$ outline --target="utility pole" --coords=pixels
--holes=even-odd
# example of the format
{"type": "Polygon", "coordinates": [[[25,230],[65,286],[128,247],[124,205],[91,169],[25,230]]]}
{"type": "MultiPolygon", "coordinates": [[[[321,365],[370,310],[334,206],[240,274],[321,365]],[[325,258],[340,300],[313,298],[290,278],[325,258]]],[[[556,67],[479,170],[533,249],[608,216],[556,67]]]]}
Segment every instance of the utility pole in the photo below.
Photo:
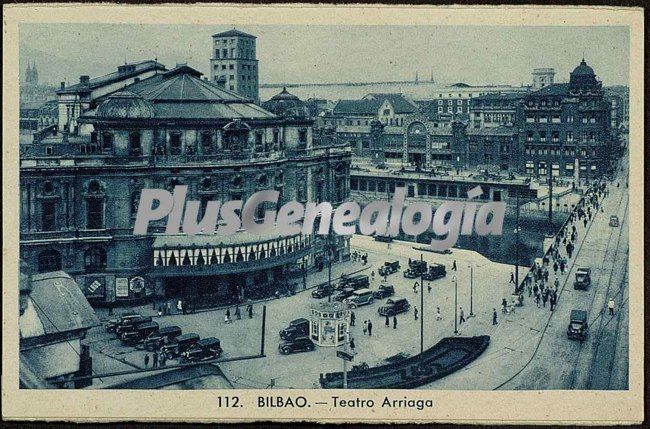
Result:
{"type": "Polygon", "coordinates": [[[424,333],[423,331],[424,327],[423,320],[425,312],[423,307],[424,303],[424,280],[423,276],[425,271],[422,269],[423,265],[423,255],[421,252],[421,260],[420,258],[421,263],[420,268],[421,272],[420,299],[420,356],[421,366],[423,363],[423,343],[424,333]]]}
{"type": "MultiPolygon", "coordinates": [[[[520,236],[519,238],[520,230],[519,221],[520,213],[519,194],[519,190],[517,190],[516,201],[516,223],[515,227],[516,241],[515,249],[516,253],[515,270],[515,293],[517,293],[519,289],[519,277],[518,273],[519,269],[519,252],[520,236]]],[[[551,212],[549,212],[549,220],[551,220],[551,212]]],[[[550,205],[550,199],[549,202],[550,205]]]]}
{"type": "Polygon", "coordinates": [[[332,253],[330,241],[331,241],[331,234],[328,234],[327,244],[327,248],[328,270],[328,303],[332,302],[331,301],[332,289],[332,253]]]}
{"type": "Polygon", "coordinates": [[[457,303],[458,295],[458,285],[456,276],[454,274],[453,279],[453,280],[455,284],[455,307],[454,328],[454,335],[458,335],[457,321],[458,323],[458,313],[457,315],[458,309],[458,301],[457,303]]]}
{"type": "Polygon", "coordinates": [[[550,151],[549,153],[548,161],[547,165],[549,181],[549,210],[548,214],[549,222],[550,224],[552,222],[553,212],[552,214],[553,200],[553,184],[552,167],[550,155],[550,151]]]}
{"type": "Polygon", "coordinates": [[[473,312],[473,262],[471,262],[470,265],[470,312],[469,317],[473,317],[475,316],[473,312]]]}
{"type": "MultiPolygon", "coordinates": [[[[343,358],[343,388],[346,389],[348,388],[347,373],[347,360],[343,358]]],[[[345,353],[348,353],[349,333],[349,322],[346,326],[345,340],[344,349],[345,353]]]]}

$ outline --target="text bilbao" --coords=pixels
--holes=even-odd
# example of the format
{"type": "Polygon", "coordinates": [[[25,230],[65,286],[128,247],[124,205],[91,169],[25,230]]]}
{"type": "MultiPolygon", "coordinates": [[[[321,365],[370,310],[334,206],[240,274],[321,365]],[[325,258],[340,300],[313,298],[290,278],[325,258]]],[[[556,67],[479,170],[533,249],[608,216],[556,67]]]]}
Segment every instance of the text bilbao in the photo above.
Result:
{"type": "Polygon", "coordinates": [[[506,206],[504,202],[493,202],[479,203],[472,200],[483,194],[481,187],[477,186],[467,192],[469,200],[444,202],[434,213],[432,206],[421,201],[405,205],[406,188],[396,188],[392,201],[375,201],[368,204],[362,210],[357,202],[343,202],[335,211],[329,202],[304,204],[294,201],[286,203],[277,210],[265,210],[263,218],[257,219],[258,206],[262,204],[277,204],[280,192],[271,190],[256,192],[244,203],[240,200],[226,201],[208,201],[201,219],[199,219],[201,201],[186,201],[187,186],[175,186],[173,193],[160,189],[143,189],[141,196],[133,233],[139,235],[147,234],[149,222],[167,217],[166,234],[178,234],[182,228],[182,232],[189,235],[202,233],[207,234],[230,235],[242,229],[254,234],[276,232],[283,235],[313,234],[315,220],[320,216],[318,234],[327,236],[332,228],[335,233],[341,235],[353,234],[395,236],[399,234],[400,228],[405,234],[417,236],[430,229],[442,239],[432,238],[431,246],[435,250],[443,250],[453,246],[460,234],[469,235],[475,230],[478,235],[501,235],[506,206]]]}

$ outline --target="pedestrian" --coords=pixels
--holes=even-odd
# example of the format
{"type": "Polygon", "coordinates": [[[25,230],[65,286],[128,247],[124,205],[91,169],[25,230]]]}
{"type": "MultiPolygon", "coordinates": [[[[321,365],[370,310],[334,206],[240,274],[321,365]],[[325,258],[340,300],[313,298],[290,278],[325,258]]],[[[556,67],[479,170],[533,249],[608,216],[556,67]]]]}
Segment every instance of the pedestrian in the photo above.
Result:
{"type": "Polygon", "coordinates": [[[559,287],[559,280],[556,276],[554,283],[555,292],[557,292],[559,287]]]}
{"type": "Polygon", "coordinates": [[[427,289],[429,294],[431,293],[432,287],[430,282],[428,282],[427,285],[427,289]]]}
{"type": "Polygon", "coordinates": [[[154,351],[153,355],[153,359],[152,366],[153,368],[157,368],[158,367],[159,357],[158,352],[154,351]]]}
{"type": "Polygon", "coordinates": [[[235,311],[235,315],[237,318],[237,320],[241,320],[241,312],[239,306],[240,305],[237,305],[235,311]]]}
{"type": "Polygon", "coordinates": [[[553,266],[554,272],[557,276],[557,272],[559,267],[557,262],[554,262],[553,266]]]}
{"type": "Polygon", "coordinates": [[[460,307],[459,322],[459,324],[461,324],[465,322],[464,311],[462,307],[460,307]]]}
{"type": "Polygon", "coordinates": [[[363,335],[365,336],[367,332],[367,325],[368,321],[366,320],[365,319],[364,323],[362,331],[363,331],[363,335]]]}
{"type": "Polygon", "coordinates": [[[393,329],[396,329],[397,327],[397,317],[395,316],[393,316],[393,329]]]}
{"type": "Polygon", "coordinates": [[[492,323],[492,325],[496,325],[498,324],[497,317],[497,313],[496,308],[493,308],[492,323]]]}
{"type": "Polygon", "coordinates": [[[538,309],[540,306],[540,294],[538,291],[535,295],[535,299],[537,307],[538,309]]]}
{"type": "Polygon", "coordinates": [[[452,269],[453,271],[457,271],[457,264],[455,259],[453,262],[452,269]]]}
{"type": "Polygon", "coordinates": [[[544,281],[547,282],[548,282],[549,278],[549,274],[548,270],[545,270],[544,273],[544,281]]]}
{"type": "Polygon", "coordinates": [[[502,300],[502,313],[506,313],[507,311],[507,301],[504,297],[502,300]]]}
{"type": "Polygon", "coordinates": [[[160,365],[161,367],[166,365],[166,362],[167,358],[166,354],[161,352],[160,355],[160,365]]]}
{"type": "Polygon", "coordinates": [[[412,263],[412,259],[410,257],[408,260],[409,267],[410,267],[412,263]]]}
{"type": "Polygon", "coordinates": [[[563,258],[560,262],[560,269],[562,275],[563,273],[564,275],[566,266],[564,260],[563,258]]]}
{"type": "Polygon", "coordinates": [[[162,317],[163,313],[163,308],[161,305],[158,310],[158,316],[161,317],[162,317]]]}
{"type": "Polygon", "coordinates": [[[226,310],[226,311],[225,315],[229,318],[227,319],[230,319],[231,313],[230,314],[230,310],[229,306],[226,310]]]}
{"type": "Polygon", "coordinates": [[[546,304],[548,300],[548,293],[546,289],[542,295],[543,308],[544,307],[546,307],[546,304]]]}
{"type": "Polygon", "coordinates": [[[145,368],[148,367],[149,361],[150,359],[149,354],[145,354],[144,358],[144,362],[145,368]]]}
{"type": "Polygon", "coordinates": [[[249,315],[249,319],[252,319],[253,317],[253,307],[250,303],[247,307],[248,315],[249,315]]]}
{"type": "Polygon", "coordinates": [[[416,281],[413,286],[413,289],[414,293],[417,293],[417,289],[419,285],[420,284],[416,281]]]}
{"type": "Polygon", "coordinates": [[[171,304],[168,300],[165,305],[166,313],[167,314],[171,314],[171,304]]]}
{"type": "Polygon", "coordinates": [[[350,326],[355,326],[356,316],[354,312],[355,311],[351,311],[350,316],[350,326]]]}
{"type": "Polygon", "coordinates": [[[177,302],[177,310],[180,311],[182,310],[182,301],[179,299],[177,302]]]}
{"type": "Polygon", "coordinates": [[[414,320],[418,320],[418,310],[416,306],[414,306],[414,320]]]}
{"type": "Polygon", "coordinates": [[[372,280],[374,281],[375,276],[375,272],[376,271],[372,270],[371,275],[372,280]]]}
{"type": "Polygon", "coordinates": [[[555,301],[553,294],[550,294],[549,301],[550,307],[550,311],[554,311],[555,301]]]}
{"type": "Polygon", "coordinates": [[[372,325],[373,327],[371,320],[368,320],[368,335],[371,336],[372,336],[372,325]]]}
{"type": "Polygon", "coordinates": [[[514,285],[515,281],[514,276],[514,272],[511,272],[510,282],[508,283],[513,283],[514,285]]]}
{"type": "Polygon", "coordinates": [[[390,316],[385,316],[385,327],[389,327],[390,326],[389,317],[390,316]]]}
{"type": "Polygon", "coordinates": [[[609,315],[612,316],[614,315],[615,302],[614,302],[613,298],[610,298],[608,302],[608,305],[609,315]]]}
{"type": "Polygon", "coordinates": [[[438,307],[437,306],[436,313],[436,320],[442,320],[441,314],[440,312],[440,308],[438,307]]]}
{"type": "Polygon", "coordinates": [[[588,221],[586,217],[583,222],[585,228],[587,227],[588,221]]]}

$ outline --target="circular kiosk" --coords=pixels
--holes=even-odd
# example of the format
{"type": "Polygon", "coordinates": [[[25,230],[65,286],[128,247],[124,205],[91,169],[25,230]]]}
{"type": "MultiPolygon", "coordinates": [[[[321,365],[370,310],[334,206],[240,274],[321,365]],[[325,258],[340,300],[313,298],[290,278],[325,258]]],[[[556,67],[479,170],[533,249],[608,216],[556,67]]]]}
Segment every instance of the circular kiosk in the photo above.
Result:
{"type": "Polygon", "coordinates": [[[312,304],[311,308],[310,331],[310,337],[318,346],[339,346],[345,344],[349,321],[349,311],[346,304],[339,302],[320,302],[312,304]]]}

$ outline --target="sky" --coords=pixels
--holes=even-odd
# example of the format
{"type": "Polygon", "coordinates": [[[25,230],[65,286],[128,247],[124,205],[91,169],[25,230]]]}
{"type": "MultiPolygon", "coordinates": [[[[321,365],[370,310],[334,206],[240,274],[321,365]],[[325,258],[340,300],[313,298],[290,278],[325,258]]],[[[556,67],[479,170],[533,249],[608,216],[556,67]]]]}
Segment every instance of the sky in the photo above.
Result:
{"type": "MultiPolygon", "coordinates": [[[[268,25],[241,27],[237,29],[257,36],[257,53],[259,61],[260,83],[321,83],[413,80],[417,71],[421,80],[428,80],[432,74],[438,83],[464,82],[472,85],[487,84],[530,84],[532,68],[555,67],[557,82],[567,81],[570,73],[584,57],[605,85],[628,85],[629,67],[629,28],[620,26],[577,27],[439,26],[316,26],[268,25]]],[[[156,58],[169,68],[183,62],[208,74],[212,48],[211,35],[232,28],[218,25],[50,24],[23,24],[20,28],[20,69],[23,76],[28,60],[36,61],[41,82],[56,85],[60,82],[77,83],[80,75],[98,76],[114,71],[119,64],[156,58]]]]}

